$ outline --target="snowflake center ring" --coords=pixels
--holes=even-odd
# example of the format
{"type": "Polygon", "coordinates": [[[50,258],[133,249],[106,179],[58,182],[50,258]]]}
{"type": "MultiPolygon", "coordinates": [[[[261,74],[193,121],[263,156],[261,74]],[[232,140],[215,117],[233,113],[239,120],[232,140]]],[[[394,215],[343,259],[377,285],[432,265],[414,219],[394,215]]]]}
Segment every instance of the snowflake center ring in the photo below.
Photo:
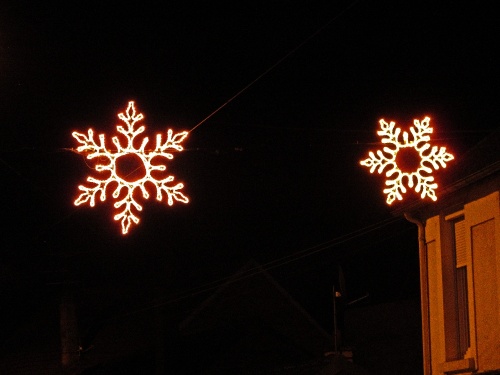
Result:
{"type": "Polygon", "coordinates": [[[419,153],[415,148],[411,147],[405,147],[399,149],[396,154],[395,159],[396,163],[403,173],[409,173],[416,172],[421,166],[422,161],[420,157],[419,153]]]}
{"type": "Polygon", "coordinates": [[[143,157],[135,153],[129,153],[117,157],[115,161],[115,165],[116,179],[119,179],[126,183],[143,180],[148,177],[148,171],[146,167],[147,163],[143,157]]]}

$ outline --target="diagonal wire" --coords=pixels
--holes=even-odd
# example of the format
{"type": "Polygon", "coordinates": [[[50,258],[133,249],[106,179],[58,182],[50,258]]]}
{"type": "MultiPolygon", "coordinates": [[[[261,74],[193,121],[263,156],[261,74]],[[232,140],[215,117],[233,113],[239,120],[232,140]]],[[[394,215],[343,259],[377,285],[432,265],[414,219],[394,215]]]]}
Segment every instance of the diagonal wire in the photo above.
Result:
{"type": "Polygon", "coordinates": [[[225,102],[211,113],[192,128],[189,132],[191,132],[203,124],[239,96],[253,85],[262,78],[291,56],[311,40],[326,29],[329,25],[335,21],[354,6],[359,0],[355,0],[342,10],[325,24],[291,50],[270,67],[262,73],[256,78],[231,97],[225,102]]]}
{"type": "Polygon", "coordinates": [[[161,302],[123,314],[126,316],[135,314],[170,304],[208,292],[217,289],[223,285],[232,284],[237,282],[285,265],[315,254],[324,251],[355,239],[382,228],[393,224],[402,220],[402,217],[392,217],[364,227],[320,244],[307,248],[286,256],[247,269],[235,275],[226,276],[190,289],[185,290],[161,302]]]}

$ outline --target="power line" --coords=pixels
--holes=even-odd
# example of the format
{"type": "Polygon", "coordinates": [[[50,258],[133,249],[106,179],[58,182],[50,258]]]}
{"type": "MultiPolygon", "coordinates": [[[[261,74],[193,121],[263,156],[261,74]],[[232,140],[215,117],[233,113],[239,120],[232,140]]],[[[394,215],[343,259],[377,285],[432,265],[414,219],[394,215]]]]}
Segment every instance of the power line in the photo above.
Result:
{"type": "Polygon", "coordinates": [[[250,268],[236,275],[226,276],[187,290],[179,292],[177,296],[171,297],[164,301],[147,307],[129,312],[123,315],[131,315],[173,303],[214,290],[224,285],[231,284],[254,276],[313,255],[348,242],[355,239],[395,223],[401,221],[402,217],[392,217],[364,227],[349,233],[311,247],[299,251],[294,253],[250,268]]]}
{"type": "Polygon", "coordinates": [[[300,43],[294,48],[266,70],[244,87],[211,113],[192,128],[189,132],[193,131],[204,123],[209,119],[216,114],[231,102],[252,86],[258,81],[269,73],[286,60],[315,37],[326,29],[329,25],[335,21],[354,6],[359,0],[355,0],[342,10],[325,24],[313,33],[300,43]]]}

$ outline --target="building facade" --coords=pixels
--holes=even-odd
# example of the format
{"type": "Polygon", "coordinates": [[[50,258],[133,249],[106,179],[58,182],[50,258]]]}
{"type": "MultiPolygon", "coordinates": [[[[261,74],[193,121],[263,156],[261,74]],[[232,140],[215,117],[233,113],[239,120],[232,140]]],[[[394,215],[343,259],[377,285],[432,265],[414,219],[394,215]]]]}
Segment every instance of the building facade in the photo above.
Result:
{"type": "Polygon", "coordinates": [[[454,374],[500,374],[500,164],[498,158],[498,132],[472,152],[455,171],[452,182],[445,186],[438,201],[431,203],[414,202],[396,211],[419,226],[420,275],[424,375],[454,374]]]}

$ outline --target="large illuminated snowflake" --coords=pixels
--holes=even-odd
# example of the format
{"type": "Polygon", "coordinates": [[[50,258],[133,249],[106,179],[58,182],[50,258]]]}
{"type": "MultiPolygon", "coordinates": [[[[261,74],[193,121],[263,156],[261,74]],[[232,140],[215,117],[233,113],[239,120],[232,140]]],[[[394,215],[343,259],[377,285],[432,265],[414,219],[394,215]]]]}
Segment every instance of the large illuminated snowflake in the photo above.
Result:
{"type": "Polygon", "coordinates": [[[381,130],[376,133],[382,137],[380,141],[393,147],[383,147],[383,151],[377,150],[376,155],[370,151],[368,158],[360,162],[360,164],[370,168],[370,174],[376,170],[380,174],[385,170],[387,188],[382,191],[387,195],[387,203],[392,204],[395,199],[402,200],[402,194],[406,193],[405,181],[409,188],[414,188],[415,192],[420,193],[422,200],[427,196],[434,201],[437,199],[435,191],[438,185],[434,182],[434,178],[431,174],[433,170],[439,169],[439,166],[445,168],[448,161],[454,159],[453,155],[447,152],[445,147],[430,146],[428,142],[430,141],[430,134],[434,131],[429,125],[430,121],[430,117],[426,117],[421,121],[415,118],[414,123],[415,127],[410,127],[410,131],[413,139],[409,139],[409,134],[405,131],[402,135],[402,140],[400,139],[401,129],[396,127],[394,122],[387,123],[384,119],[379,120],[381,130]],[[397,156],[399,151],[406,148],[412,148],[417,152],[420,158],[419,167],[415,170],[410,172],[401,170],[396,161],[397,156]]]}
{"type": "Polygon", "coordinates": [[[101,164],[96,164],[95,170],[99,172],[105,172],[108,176],[102,179],[88,177],[87,181],[94,185],[90,187],[81,185],[78,187],[82,192],[79,197],[75,200],[74,205],[80,205],[88,202],[92,208],[95,204],[96,195],[104,202],[106,198],[106,191],[110,182],[117,185],[112,195],[115,200],[114,207],[120,211],[114,216],[115,221],[121,220],[122,233],[126,235],[132,223],[139,224],[139,219],[134,212],[142,211],[142,207],[134,198],[134,190],[139,189],[145,199],[150,197],[145,185],[148,181],[156,187],[156,200],[161,201],[165,192],[168,205],[172,205],[174,201],[188,203],[188,199],[181,191],[183,183],[171,184],[175,178],[171,176],[158,180],[154,176],[157,171],[166,171],[166,166],[162,164],[153,164],[153,159],[160,157],[173,160],[173,154],[168,150],[183,151],[181,144],[189,132],[185,131],[175,134],[170,128],[167,132],[167,140],[162,140],[162,134],[157,134],[155,150],[145,150],[148,142],[148,137],[144,137],[139,147],[134,146],[135,138],[145,130],[145,125],[135,129],[136,123],[145,117],[140,113],[136,113],[134,102],[129,101],[125,114],[119,112],[118,117],[127,126],[117,125],[117,131],[125,137],[127,143],[123,144],[117,135],[111,138],[117,150],[112,151],[107,148],[104,134],[100,134],[97,141],[94,137],[93,129],[88,129],[88,135],[76,132],[71,133],[81,145],[76,149],[80,153],[86,153],[88,159],[97,159],[101,164]],[[118,159],[132,155],[139,158],[144,168],[143,176],[131,182],[117,170],[118,159]]]}

